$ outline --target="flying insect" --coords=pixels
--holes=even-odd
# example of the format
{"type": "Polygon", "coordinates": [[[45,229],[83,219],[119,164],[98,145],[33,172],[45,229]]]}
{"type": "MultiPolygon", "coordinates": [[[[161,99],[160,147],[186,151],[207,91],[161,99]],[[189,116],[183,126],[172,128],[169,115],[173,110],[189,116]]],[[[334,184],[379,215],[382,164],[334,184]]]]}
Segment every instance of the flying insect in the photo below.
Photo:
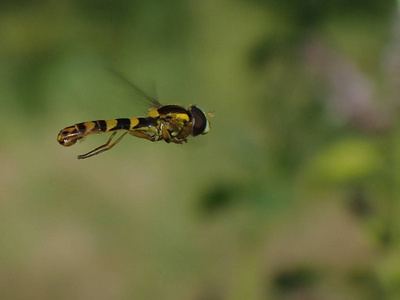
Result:
{"type": "MultiPolygon", "coordinates": [[[[210,129],[210,123],[208,118],[214,115],[211,113],[206,113],[194,105],[188,107],[187,109],[182,106],[173,104],[167,105],[163,105],[157,100],[149,96],[129,80],[128,82],[137,92],[151,103],[152,107],[148,112],[147,117],[126,118],[122,118],[107,120],[98,120],[79,123],[65,128],[60,131],[57,137],[57,141],[62,145],[68,147],[74,145],[77,141],[82,139],[91,134],[113,132],[106,143],[82,155],[78,155],[78,159],[83,159],[91,157],[112,149],[118,143],[128,134],[154,142],[163,140],[167,143],[181,144],[186,143],[189,136],[197,136],[207,134],[210,129]],[[114,140],[118,131],[125,131],[121,136],[114,140]]],[[[125,80],[121,75],[117,74],[125,80]]]]}

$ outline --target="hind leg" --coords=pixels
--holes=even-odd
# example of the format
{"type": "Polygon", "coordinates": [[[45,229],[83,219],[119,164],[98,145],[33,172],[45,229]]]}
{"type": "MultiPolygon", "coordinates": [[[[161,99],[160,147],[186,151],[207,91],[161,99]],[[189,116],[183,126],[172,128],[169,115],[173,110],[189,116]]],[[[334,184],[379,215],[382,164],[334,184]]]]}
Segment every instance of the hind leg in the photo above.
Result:
{"type": "Polygon", "coordinates": [[[93,156],[104,152],[109,150],[115,146],[118,142],[122,140],[122,138],[129,132],[126,132],[123,134],[110,145],[110,143],[116,134],[118,132],[114,132],[110,137],[106,143],[85,154],[81,155],[78,156],[78,159],[83,159],[88,158],[93,156]]]}

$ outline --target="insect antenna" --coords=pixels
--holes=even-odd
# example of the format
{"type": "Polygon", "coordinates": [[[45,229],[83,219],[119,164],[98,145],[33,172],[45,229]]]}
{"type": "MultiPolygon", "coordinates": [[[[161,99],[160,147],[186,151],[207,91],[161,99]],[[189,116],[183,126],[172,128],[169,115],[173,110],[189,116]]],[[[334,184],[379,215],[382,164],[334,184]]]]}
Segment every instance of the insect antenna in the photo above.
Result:
{"type": "Polygon", "coordinates": [[[214,117],[214,112],[216,111],[212,110],[206,113],[207,118],[208,117],[214,117]]]}

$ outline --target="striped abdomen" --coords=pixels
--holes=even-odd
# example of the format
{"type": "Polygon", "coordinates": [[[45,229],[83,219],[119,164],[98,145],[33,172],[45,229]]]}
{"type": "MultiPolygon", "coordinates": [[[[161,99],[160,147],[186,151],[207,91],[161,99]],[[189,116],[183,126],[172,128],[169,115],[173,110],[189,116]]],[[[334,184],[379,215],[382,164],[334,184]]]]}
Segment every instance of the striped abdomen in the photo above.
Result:
{"type": "Polygon", "coordinates": [[[101,120],[85,122],[76,124],[72,126],[67,127],[60,131],[58,135],[57,140],[61,145],[66,146],[70,146],[75,144],[77,140],[81,139],[88,135],[103,132],[107,132],[119,130],[133,130],[136,128],[149,127],[157,125],[157,120],[150,118],[118,118],[120,119],[105,120],[101,120]]]}

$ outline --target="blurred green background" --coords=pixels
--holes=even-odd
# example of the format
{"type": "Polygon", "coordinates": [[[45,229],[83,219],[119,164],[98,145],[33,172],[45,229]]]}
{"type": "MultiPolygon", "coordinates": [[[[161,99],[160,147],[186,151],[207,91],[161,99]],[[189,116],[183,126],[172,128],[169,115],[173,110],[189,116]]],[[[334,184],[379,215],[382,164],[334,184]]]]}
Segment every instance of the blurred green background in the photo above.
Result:
{"type": "Polygon", "coordinates": [[[191,299],[198,300],[245,299],[400,299],[400,126],[399,122],[400,68],[400,21],[396,1],[234,0],[211,1],[45,0],[7,1],[0,3],[0,102],[1,106],[0,179],[0,299],[191,299]],[[208,135],[190,139],[186,145],[155,143],[129,136],[111,151],[86,160],[77,160],[76,156],[87,152],[108,140],[108,134],[92,136],[70,148],[61,147],[55,139],[60,129],[84,121],[146,115],[148,106],[135,92],[107,69],[116,69],[165,104],[197,105],[204,110],[216,112],[208,135]]]}

